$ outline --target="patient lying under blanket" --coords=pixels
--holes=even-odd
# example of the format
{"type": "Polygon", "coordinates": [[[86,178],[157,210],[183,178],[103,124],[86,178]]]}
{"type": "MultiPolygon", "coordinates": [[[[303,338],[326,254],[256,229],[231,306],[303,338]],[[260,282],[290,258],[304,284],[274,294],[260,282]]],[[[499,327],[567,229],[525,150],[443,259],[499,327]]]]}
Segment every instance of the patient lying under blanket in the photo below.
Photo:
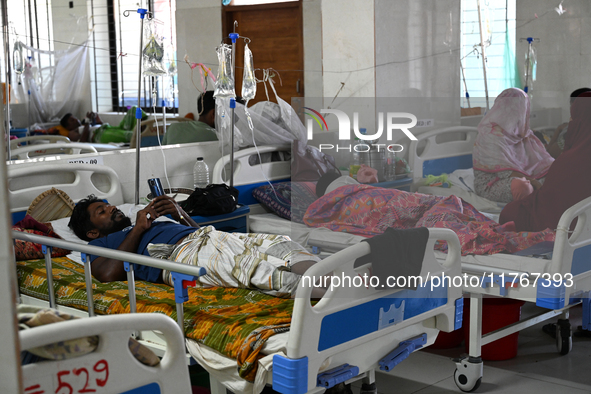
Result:
{"type": "MultiPolygon", "coordinates": [[[[240,233],[230,233],[218,231],[212,225],[199,229],[186,237],[181,243],[175,245],[167,244],[148,244],[150,256],[192,265],[205,267],[208,273],[197,280],[202,287],[218,287],[256,288],[267,294],[282,297],[294,296],[302,274],[311,263],[318,262],[318,258],[285,236],[268,234],[240,233]]],[[[162,275],[164,282],[172,286],[171,272],[165,270],[162,275]]]]}
{"type": "MultiPolygon", "coordinates": [[[[514,253],[544,241],[554,241],[555,233],[549,229],[537,232],[516,232],[513,221],[500,225],[477,211],[473,206],[456,196],[442,197],[363,185],[348,185],[340,187],[325,195],[309,206],[304,218],[306,224],[313,227],[325,227],[338,232],[346,232],[369,237],[382,233],[391,227],[398,229],[424,227],[449,228],[457,234],[461,244],[463,255],[472,254],[514,253]]],[[[446,250],[447,245],[443,243],[437,245],[437,249],[446,250]]]]}

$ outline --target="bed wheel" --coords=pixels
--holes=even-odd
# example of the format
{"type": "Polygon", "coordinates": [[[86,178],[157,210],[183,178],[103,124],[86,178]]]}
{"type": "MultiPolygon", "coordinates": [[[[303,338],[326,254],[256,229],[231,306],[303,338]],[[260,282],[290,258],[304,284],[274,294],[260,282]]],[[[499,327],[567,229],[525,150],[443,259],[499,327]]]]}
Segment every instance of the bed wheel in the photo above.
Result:
{"type": "Polygon", "coordinates": [[[556,346],[558,351],[560,355],[565,355],[569,353],[572,349],[572,339],[571,326],[569,320],[559,319],[556,325],[556,346]]]}
{"type": "Polygon", "coordinates": [[[454,381],[459,389],[465,392],[472,392],[478,389],[482,381],[483,369],[483,364],[480,358],[467,357],[456,363],[456,369],[454,373],[454,381]]]}

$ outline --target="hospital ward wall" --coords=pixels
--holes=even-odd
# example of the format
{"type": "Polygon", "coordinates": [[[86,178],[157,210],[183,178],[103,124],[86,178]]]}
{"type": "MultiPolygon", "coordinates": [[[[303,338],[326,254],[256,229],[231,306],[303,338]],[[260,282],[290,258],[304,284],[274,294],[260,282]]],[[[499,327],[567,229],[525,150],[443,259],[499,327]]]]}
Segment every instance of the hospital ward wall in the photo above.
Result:
{"type": "MultiPolygon", "coordinates": [[[[210,173],[217,161],[221,156],[217,141],[213,142],[204,142],[188,144],[163,146],[161,151],[159,147],[141,148],[140,161],[139,197],[146,197],[150,192],[148,187],[147,180],[153,178],[160,178],[164,189],[169,187],[165,176],[167,173],[171,188],[193,188],[193,167],[197,157],[203,157],[210,167],[210,173]],[[164,170],[166,162],[166,174],[164,170]]],[[[98,163],[112,168],[117,172],[122,189],[125,202],[133,203],[135,198],[136,160],[136,149],[131,149],[102,152],[98,154],[65,155],[35,159],[14,161],[10,166],[41,166],[45,163],[67,163],[73,160],[87,161],[98,158],[98,163]]],[[[97,186],[103,186],[100,179],[97,179],[97,186]]]]}
{"type": "Polygon", "coordinates": [[[520,38],[534,37],[540,39],[539,43],[534,44],[537,52],[537,77],[532,90],[532,109],[558,107],[562,108],[562,119],[567,122],[570,117],[569,108],[569,96],[572,91],[581,87],[591,87],[591,18],[591,2],[587,0],[573,0],[565,1],[563,5],[566,12],[560,16],[555,10],[559,2],[554,0],[518,0],[516,11],[517,24],[516,41],[517,62],[523,80],[525,56],[527,46],[527,42],[519,42],[520,38]]]}

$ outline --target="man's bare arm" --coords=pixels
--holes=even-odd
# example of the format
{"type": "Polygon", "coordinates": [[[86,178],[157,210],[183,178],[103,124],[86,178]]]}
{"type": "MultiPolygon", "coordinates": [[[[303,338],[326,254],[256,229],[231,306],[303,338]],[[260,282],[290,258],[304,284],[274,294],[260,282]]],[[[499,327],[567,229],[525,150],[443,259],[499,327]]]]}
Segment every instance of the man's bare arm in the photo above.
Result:
{"type": "MultiPolygon", "coordinates": [[[[136,224],[126,237],[117,250],[136,253],[144,233],[150,227],[152,222],[155,219],[156,213],[150,205],[137,213],[136,224]],[[150,218],[148,220],[148,214],[150,214],[150,218]]],[[[91,273],[96,279],[102,282],[109,282],[113,281],[126,280],[126,270],[125,272],[123,261],[104,257],[98,257],[91,263],[91,273]]]]}

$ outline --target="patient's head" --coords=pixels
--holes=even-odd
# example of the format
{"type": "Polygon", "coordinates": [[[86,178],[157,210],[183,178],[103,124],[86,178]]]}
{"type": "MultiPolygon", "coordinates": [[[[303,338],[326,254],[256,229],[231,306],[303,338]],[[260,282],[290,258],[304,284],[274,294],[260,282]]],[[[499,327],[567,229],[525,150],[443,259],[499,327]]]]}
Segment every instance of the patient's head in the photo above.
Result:
{"type": "Polygon", "coordinates": [[[60,121],[60,125],[69,131],[77,129],[81,124],[81,122],[74,116],[70,113],[65,114],[60,121]]]}
{"type": "Polygon", "coordinates": [[[68,225],[80,239],[88,241],[99,238],[124,229],[131,226],[131,219],[123,214],[118,208],[107,203],[93,195],[91,195],[77,203],[73,211],[70,221],[68,225]]]}
{"type": "Polygon", "coordinates": [[[576,98],[585,93],[587,93],[591,91],[591,89],[589,88],[579,88],[571,93],[570,98],[570,104],[572,105],[574,102],[576,98]]]}
{"type": "Polygon", "coordinates": [[[197,108],[199,116],[198,120],[207,124],[211,127],[215,129],[215,97],[213,96],[214,92],[212,91],[206,91],[199,96],[197,102],[197,108]]]}

